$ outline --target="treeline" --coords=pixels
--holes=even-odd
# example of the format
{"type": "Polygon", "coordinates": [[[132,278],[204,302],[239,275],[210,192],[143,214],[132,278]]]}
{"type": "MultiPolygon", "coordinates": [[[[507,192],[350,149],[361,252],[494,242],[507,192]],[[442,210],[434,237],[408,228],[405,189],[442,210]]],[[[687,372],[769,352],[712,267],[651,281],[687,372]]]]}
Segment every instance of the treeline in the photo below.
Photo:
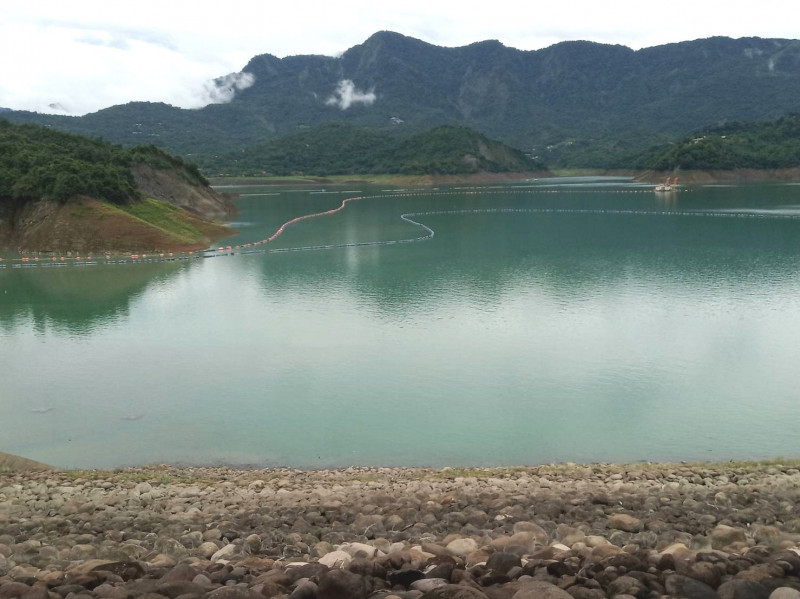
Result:
{"type": "Polygon", "coordinates": [[[281,176],[297,174],[322,176],[349,174],[456,174],[474,172],[512,172],[539,170],[545,168],[542,164],[529,158],[520,151],[488,138],[469,128],[456,126],[441,126],[424,133],[411,136],[403,136],[386,130],[339,123],[327,125],[249,147],[240,151],[196,158],[207,173],[242,175],[276,175],[281,176]]]}
{"type": "Polygon", "coordinates": [[[720,127],[710,128],[688,137],[654,157],[648,167],[660,170],[726,170],[743,168],[764,169],[790,168],[800,166],[800,115],[793,114],[768,122],[753,122],[749,123],[735,122],[720,127]]]}
{"type": "Polygon", "coordinates": [[[26,202],[41,199],[48,199],[62,202],[79,195],[89,196],[118,204],[127,204],[140,199],[131,168],[144,163],[158,169],[176,170],[187,181],[200,184],[207,182],[197,168],[153,146],[121,147],[101,140],[61,132],[35,125],[16,125],[0,119],[0,201],[26,202]]]}

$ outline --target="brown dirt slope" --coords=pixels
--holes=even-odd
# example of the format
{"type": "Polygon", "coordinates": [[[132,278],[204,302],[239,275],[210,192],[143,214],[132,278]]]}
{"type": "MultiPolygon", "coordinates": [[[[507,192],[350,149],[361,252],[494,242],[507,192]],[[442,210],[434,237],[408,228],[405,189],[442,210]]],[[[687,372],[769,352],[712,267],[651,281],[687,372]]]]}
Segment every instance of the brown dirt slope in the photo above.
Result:
{"type": "Polygon", "coordinates": [[[0,472],[23,472],[49,470],[55,470],[55,468],[48,465],[11,454],[0,452],[0,472]]]}
{"type": "Polygon", "coordinates": [[[77,198],[62,205],[56,202],[42,201],[27,205],[16,217],[12,227],[0,225],[0,244],[26,251],[67,251],[87,253],[95,253],[104,251],[115,252],[189,251],[206,248],[216,239],[233,234],[232,229],[183,211],[177,217],[194,235],[181,235],[135,217],[121,209],[90,198],[77,198]]]}
{"type": "Polygon", "coordinates": [[[189,184],[172,171],[160,170],[144,164],[140,164],[131,169],[136,185],[144,197],[151,198],[171,203],[198,215],[210,218],[226,215],[234,214],[236,210],[231,197],[216,192],[209,187],[203,187],[189,184]]]}

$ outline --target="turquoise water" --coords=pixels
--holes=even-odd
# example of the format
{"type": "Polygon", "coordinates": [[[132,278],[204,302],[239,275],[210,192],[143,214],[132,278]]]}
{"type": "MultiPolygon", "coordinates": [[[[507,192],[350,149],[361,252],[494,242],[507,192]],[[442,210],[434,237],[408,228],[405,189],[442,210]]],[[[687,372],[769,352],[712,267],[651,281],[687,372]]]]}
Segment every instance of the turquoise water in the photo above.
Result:
{"type": "MultiPolygon", "coordinates": [[[[363,464],[406,465],[509,465],[559,461],[716,459],[798,456],[792,424],[800,418],[797,366],[800,313],[800,205],[799,186],[700,187],[671,197],[619,182],[601,185],[580,182],[408,191],[409,195],[362,200],[333,215],[296,223],[270,249],[415,238],[426,233],[398,216],[408,212],[435,231],[433,239],[416,243],[221,257],[190,262],[0,270],[0,450],[67,467],[105,467],[154,462],[318,467],[363,464]]],[[[232,246],[268,237],[283,222],[300,214],[336,208],[346,196],[392,194],[351,186],[318,191],[277,188],[244,188],[232,246]]]]}

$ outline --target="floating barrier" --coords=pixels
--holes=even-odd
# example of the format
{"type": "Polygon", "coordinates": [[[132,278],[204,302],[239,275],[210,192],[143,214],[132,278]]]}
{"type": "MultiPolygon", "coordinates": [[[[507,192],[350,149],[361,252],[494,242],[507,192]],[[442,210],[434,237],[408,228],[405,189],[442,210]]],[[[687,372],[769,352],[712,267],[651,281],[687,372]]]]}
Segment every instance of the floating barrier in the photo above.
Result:
{"type": "Polygon", "coordinates": [[[515,213],[569,215],[601,215],[679,217],[744,218],[779,220],[799,220],[800,215],[762,211],[654,210],[632,209],[550,208],[487,208],[439,210],[403,213],[398,218],[424,231],[423,235],[401,239],[338,243],[281,248],[264,247],[276,240],[291,226],[305,220],[332,215],[344,210],[348,203],[365,200],[421,197],[507,195],[598,194],[652,194],[652,189],[615,190],[603,189],[565,190],[526,186],[519,188],[473,187],[452,189],[447,191],[429,190],[396,190],[390,193],[345,198],[337,208],[298,216],[284,222],[270,237],[233,246],[229,245],[200,251],[158,253],[155,257],[143,252],[130,254],[128,258],[114,258],[109,254],[105,254],[103,260],[96,260],[91,256],[82,257],[48,256],[40,260],[39,256],[24,256],[10,260],[0,259],[0,269],[79,266],[83,267],[171,262],[198,260],[243,254],[283,253],[361,247],[386,246],[427,241],[435,237],[434,229],[416,219],[432,216],[515,213]]]}

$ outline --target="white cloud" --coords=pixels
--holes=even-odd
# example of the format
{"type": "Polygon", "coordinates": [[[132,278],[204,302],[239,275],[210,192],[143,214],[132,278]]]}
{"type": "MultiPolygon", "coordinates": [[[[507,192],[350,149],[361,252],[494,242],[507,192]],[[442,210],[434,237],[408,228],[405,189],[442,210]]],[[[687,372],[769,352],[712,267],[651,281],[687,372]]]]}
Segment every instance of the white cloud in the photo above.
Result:
{"type": "Polygon", "coordinates": [[[376,95],[373,90],[366,92],[358,90],[352,80],[347,79],[340,81],[336,90],[326,101],[327,105],[337,106],[342,110],[346,110],[354,104],[372,105],[376,99],[376,95]]]}
{"type": "MultiPolygon", "coordinates": [[[[138,0],[134,2],[109,2],[105,0],[6,0],[0,3],[0,102],[0,107],[49,111],[48,104],[60,104],[75,115],[134,100],[164,101],[178,106],[197,107],[209,93],[208,83],[224,73],[239,72],[251,57],[265,52],[276,55],[317,54],[334,55],[362,42],[377,30],[391,30],[443,46],[457,46],[493,38],[508,46],[530,51],[564,40],[581,39],[626,45],[636,48],[715,35],[797,38],[794,20],[780,17],[796,14],[796,0],[729,0],[722,11],[715,1],[673,0],[666,16],[660,4],[644,5],[638,0],[615,0],[611,5],[589,0],[573,0],[566,11],[563,4],[512,0],[498,0],[482,7],[463,4],[463,0],[406,0],[402,3],[378,5],[372,0],[308,0],[304,3],[274,3],[261,0],[193,1],[138,0]]],[[[334,96],[337,106],[346,101],[345,96],[334,96]]]]}
{"type": "Polygon", "coordinates": [[[199,106],[204,106],[210,104],[228,103],[233,99],[237,92],[251,87],[255,81],[255,76],[250,73],[244,72],[230,74],[206,83],[203,88],[203,92],[198,98],[199,106]]]}

